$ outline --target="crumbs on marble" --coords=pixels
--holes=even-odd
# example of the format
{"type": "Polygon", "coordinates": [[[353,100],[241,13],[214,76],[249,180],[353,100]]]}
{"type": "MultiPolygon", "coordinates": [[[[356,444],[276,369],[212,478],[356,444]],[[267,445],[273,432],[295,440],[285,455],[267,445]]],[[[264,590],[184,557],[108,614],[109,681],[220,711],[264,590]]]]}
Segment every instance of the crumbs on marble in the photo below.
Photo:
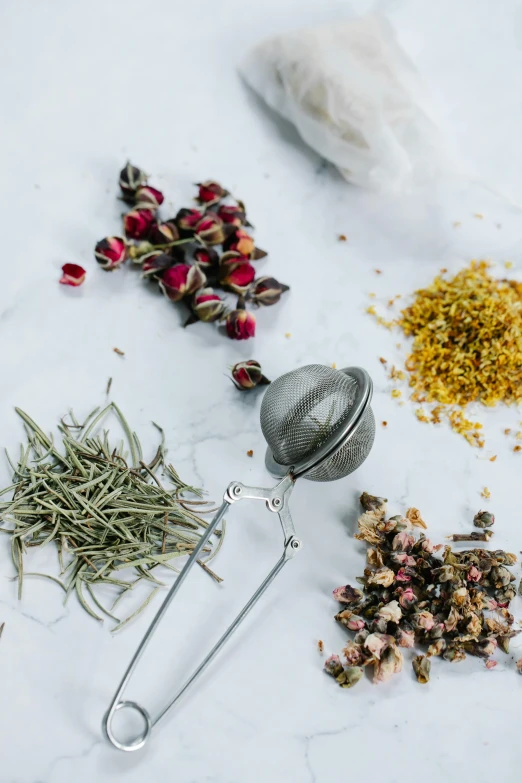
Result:
{"type": "Polygon", "coordinates": [[[463,224],[459,221],[454,221],[453,223],[453,227],[456,228],[461,226],[463,224]]]}
{"type": "Polygon", "coordinates": [[[320,638],[317,643],[318,651],[322,654],[324,651],[324,644],[322,640],[320,638]]]}
{"type": "Polygon", "coordinates": [[[514,452],[517,453],[521,451],[522,450],[522,446],[518,445],[515,445],[513,449],[514,452]]]}
{"type": "Polygon", "coordinates": [[[347,236],[343,234],[339,234],[338,237],[338,241],[345,242],[347,241],[347,236]]]}
{"type": "Polygon", "coordinates": [[[493,455],[493,456],[489,458],[490,463],[491,462],[495,462],[497,459],[497,455],[493,455]]]}
{"type": "Polygon", "coordinates": [[[399,389],[396,388],[391,391],[391,396],[394,398],[398,398],[402,397],[402,391],[399,389]]]}
{"type": "Polygon", "coordinates": [[[382,274],[382,270],[378,269],[376,269],[374,270],[377,275],[381,275],[382,274]]]}
{"type": "Polygon", "coordinates": [[[251,449],[246,452],[246,453],[248,457],[253,457],[254,453],[255,452],[251,449]]]}
{"type": "Polygon", "coordinates": [[[482,215],[484,214],[476,212],[478,213],[474,213],[474,217],[481,220],[485,217],[482,215]]]}
{"type": "Polygon", "coordinates": [[[285,333],[285,337],[289,339],[290,337],[291,339],[292,335],[290,332],[286,332],[288,333],[285,333]]]}
{"type": "Polygon", "coordinates": [[[337,369],[336,361],[335,363],[334,361],[331,365],[331,366],[333,369],[337,369]]]}
{"type": "Polygon", "coordinates": [[[125,357],[125,352],[120,349],[116,347],[114,347],[113,350],[116,354],[123,357],[124,355],[125,357]]]}
{"type": "Polygon", "coordinates": [[[387,360],[385,358],[381,357],[379,357],[379,360],[381,364],[385,365],[387,364],[387,360]]]}
{"type": "Polygon", "coordinates": [[[376,296],[377,295],[373,292],[371,292],[368,294],[369,298],[375,298],[376,296]]]}
{"type": "Polygon", "coordinates": [[[485,486],[480,494],[483,498],[488,499],[491,497],[491,493],[487,486],[485,486]]]}
{"type": "Polygon", "coordinates": [[[511,269],[513,266],[513,262],[509,261],[506,261],[504,264],[505,268],[507,269],[511,269]]]}
{"type": "Polygon", "coordinates": [[[382,425],[383,427],[387,427],[388,423],[387,421],[382,421],[382,425]]]}

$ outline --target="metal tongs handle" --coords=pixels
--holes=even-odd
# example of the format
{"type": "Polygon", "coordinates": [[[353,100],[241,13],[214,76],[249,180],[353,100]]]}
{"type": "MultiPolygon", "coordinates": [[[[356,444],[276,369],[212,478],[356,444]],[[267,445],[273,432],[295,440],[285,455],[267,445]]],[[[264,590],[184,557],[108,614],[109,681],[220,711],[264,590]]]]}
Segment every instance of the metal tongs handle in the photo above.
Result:
{"type": "Polygon", "coordinates": [[[154,728],[206,668],[228,640],[289,559],[291,559],[301,547],[301,542],[296,536],[288,505],[288,500],[294,485],[294,477],[289,473],[272,489],[246,486],[238,482],[232,482],[225,492],[223,502],[171,588],[139,645],[121,681],[103,721],[103,729],[107,738],[117,749],[130,752],[143,748],[154,728]],[[153,720],[145,708],[136,702],[120,699],[147,645],[151,639],[158,625],[204,547],[214,532],[232,503],[243,499],[255,499],[264,500],[268,509],[278,514],[284,534],[284,548],[282,556],[219,640],[186,681],[153,720]],[[136,709],[143,717],[145,724],[142,734],[131,743],[120,742],[113,734],[112,725],[115,713],[124,708],[136,709]]]}

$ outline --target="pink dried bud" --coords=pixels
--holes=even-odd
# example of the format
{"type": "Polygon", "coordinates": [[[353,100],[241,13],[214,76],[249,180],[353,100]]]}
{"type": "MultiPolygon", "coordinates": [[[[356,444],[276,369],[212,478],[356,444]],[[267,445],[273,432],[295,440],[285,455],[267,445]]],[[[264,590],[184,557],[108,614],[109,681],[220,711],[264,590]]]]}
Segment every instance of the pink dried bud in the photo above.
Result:
{"type": "Polygon", "coordinates": [[[124,200],[133,203],[137,188],[147,181],[147,175],[141,170],[128,162],[125,167],[121,170],[119,178],[119,183],[124,200]]]}
{"type": "Polygon", "coordinates": [[[182,237],[192,236],[194,234],[196,225],[202,219],[203,215],[198,209],[182,208],[178,212],[174,220],[182,237]]]}
{"type": "Polygon", "coordinates": [[[199,269],[197,265],[191,266],[184,264],[179,264],[165,271],[159,282],[160,287],[164,294],[172,301],[179,301],[185,296],[194,293],[205,284],[206,278],[203,272],[199,269]]]}
{"type": "Polygon", "coordinates": [[[365,620],[359,616],[353,615],[346,620],[345,624],[348,629],[356,632],[365,628],[366,624],[365,620]]]}
{"type": "Polygon", "coordinates": [[[219,262],[219,256],[217,252],[211,248],[207,248],[199,247],[194,252],[194,259],[205,272],[217,269],[219,262]]]}
{"type": "Polygon", "coordinates": [[[377,684],[389,680],[393,674],[398,673],[402,670],[403,658],[402,654],[398,648],[394,645],[387,648],[382,654],[381,658],[377,663],[374,670],[373,682],[377,684]]]}
{"type": "Polygon", "coordinates": [[[390,641],[393,637],[388,636],[387,634],[377,633],[371,633],[366,639],[363,646],[377,659],[379,659],[383,651],[390,645],[390,641]]]}
{"type": "Polygon", "coordinates": [[[254,388],[259,385],[265,385],[271,383],[262,373],[261,365],[255,360],[251,359],[237,363],[232,369],[231,374],[238,388],[242,390],[246,390],[254,388]]]}
{"type": "Polygon", "coordinates": [[[411,576],[409,576],[406,572],[404,568],[400,568],[398,572],[397,573],[395,578],[397,582],[411,582],[411,576]]]}
{"type": "Polygon", "coordinates": [[[164,199],[163,193],[157,189],[147,185],[138,187],[136,191],[136,209],[145,208],[154,211],[163,203],[164,199]]]}
{"type": "Polygon", "coordinates": [[[289,286],[278,282],[274,277],[262,277],[255,280],[250,291],[250,296],[255,303],[259,305],[270,306],[277,303],[283,293],[289,290],[289,286]]]}
{"type": "Polygon", "coordinates": [[[73,263],[67,263],[62,266],[62,276],[59,280],[60,284],[75,287],[82,285],[86,277],[86,270],[82,267],[73,263]]]}
{"type": "Polygon", "coordinates": [[[239,227],[246,223],[246,216],[245,211],[238,206],[234,205],[221,205],[217,211],[218,216],[220,217],[224,224],[233,225],[239,227]]]}
{"type": "Polygon", "coordinates": [[[218,183],[212,180],[208,180],[202,183],[196,183],[199,189],[198,194],[197,201],[201,203],[208,204],[218,201],[229,193],[218,183]]]}
{"type": "Polygon", "coordinates": [[[227,334],[230,339],[243,340],[255,336],[256,319],[253,314],[241,309],[232,310],[227,316],[226,321],[226,328],[227,334]]]}
{"type": "Polygon", "coordinates": [[[467,580],[473,582],[479,582],[482,578],[482,573],[479,569],[474,566],[471,566],[467,574],[467,580]]]}
{"type": "Polygon", "coordinates": [[[426,611],[423,611],[416,613],[412,619],[415,621],[417,626],[424,629],[429,631],[434,627],[435,621],[433,616],[430,612],[426,611]]]}
{"type": "Polygon", "coordinates": [[[219,280],[222,285],[239,294],[245,293],[255,276],[255,269],[245,258],[236,253],[229,252],[224,254],[220,259],[219,272],[219,280]]]}
{"type": "Polygon", "coordinates": [[[416,561],[414,557],[404,552],[397,552],[392,555],[393,562],[403,566],[416,566],[416,561]]]}
{"type": "Polygon", "coordinates": [[[197,292],[194,297],[193,305],[193,309],[198,319],[204,322],[212,322],[218,320],[223,314],[225,310],[225,302],[214,292],[212,288],[204,288],[197,292]]]}
{"type": "Polygon", "coordinates": [[[401,594],[399,598],[399,602],[402,607],[406,609],[410,608],[415,602],[416,604],[417,599],[411,587],[406,587],[408,588],[403,589],[401,594]]]}
{"type": "Polygon", "coordinates": [[[95,247],[95,256],[98,263],[102,268],[108,271],[114,270],[118,267],[126,260],[127,254],[127,245],[122,237],[105,237],[97,243],[95,247]]]}
{"type": "Polygon", "coordinates": [[[490,597],[486,597],[484,600],[484,606],[483,608],[491,611],[495,611],[498,607],[498,603],[495,599],[490,597]]]}
{"type": "Polygon", "coordinates": [[[142,239],[146,237],[155,220],[153,212],[148,209],[136,209],[126,214],[123,219],[124,229],[127,237],[135,239],[142,239]]]}
{"type": "Polygon", "coordinates": [[[496,667],[497,665],[497,661],[493,660],[487,660],[485,664],[486,669],[492,669],[496,667]]]}
{"type": "Polygon", "coordinates": [[[169,244],[178,240],[179,238],[179,232],[174,220],[164,222],[152,225],[148,237],[150,241],[155,245],[169,244]]]}
{"type": "Polygon", "coordinates": [[[350,640],[346,645],[343,650],[343,654],[349,666],[356,666],[360,664],[363,660],[364,656],[360,645],[350,640]]]}
{"type": "Polygon", "coordinates": [[[431,554],[434,552],[434,546],[431,541],[431,540],[427,538],[421,543],[421,548],[428,553],[431,554]]]}
{"type": "Polygon", "coordinates": [[[225,251],[236,251],[241,255],[249,258],[255,250],[255,246],[253,238],[243,229],[236,229],[225,241],[223,245],[225,251]]]}
{"type": "Polygon", "coordinates": [[[388,622],[398,623],[401,619],[402,613],[399,603],[395,600],[393,600],[386,605],[380,608],[377,614],[381,618],[388,622]]]}
{"type": "Polygon", "coordinates": [[[406,531],[402,531],[394,536],[392,543],[393,550],[409,551],[413,545],[415,541],[414,536],[410,535],[406,531]]]}
{"type": "Polygon", "coordinates": [[[413,648],[415,643],[415,635],[413,629],[403,629],[399,628],[396,634],[397,642],[401,647],[408,648],[413,648]]]}
{"type": "Polygon", "coordinates": [[[206,243],[210,245],[222,244],[225,238],[225,234],[223,228],[223,224],[220,218],[214,213],[207,213],[196,225],[195,230],[197,235],[206,243]]]}
{"type": "Polygon", "coordinates": [[[343,667],[341,663],[340,659],[338,655],[331,655],[325,662],[324,669],[327,673],[333,677],[339,676],[343,671],[343,667]]]}
{"type": "Polygon", "coordinates": [[[348,604],[352,604],[360,602],[363,597],[363,592],[349,585],[338,587],[333,590],[333,595],[334,599],[341,603],[348,604]]]}
{"type": "Polygon", "coordinates": [[[146,277],[166,270],[174,265],[174,260],[171,255],[161,252],[153,252],[142,257],[142,276],[146,277]]]}

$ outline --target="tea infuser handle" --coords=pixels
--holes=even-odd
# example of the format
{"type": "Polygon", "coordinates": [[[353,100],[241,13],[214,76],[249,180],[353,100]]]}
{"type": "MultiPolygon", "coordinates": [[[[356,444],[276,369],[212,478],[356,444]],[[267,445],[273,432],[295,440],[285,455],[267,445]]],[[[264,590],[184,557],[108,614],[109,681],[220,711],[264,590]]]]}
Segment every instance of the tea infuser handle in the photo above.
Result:
{"type": "Polygon", "coordinates": [[[246,486],[238,482],[232,482],[225,492],[223,502],[192,553],[167,595],[139,645],[120,683],[102,723],[104,734],[114,747],[123,751],[130,752],[142,748],[149,738],[155,725],[163,718],[175,703],[204,670],[230,637],[289,559],[293,557],[301,547],[301,541],[296,538],[293,524],[288,507],[288,499],[293,488],[294,478],[289,473],[272,489],[246,486]],[[196,560],[232,503],[246,498],[264,500],[269,510],[278,514],[284,532],[284,550],[281,557],[257,590],[209,653],[156,718],[152,719],[147,710],[136,702],[120,699],[146,647],[162,618],[196,560]],[[145,726],[142,734],[132,742],[126,743],[117,740],[112,729],[112,722],[116,713],[123,708],[132,708],[139,712],[144,720],[145,726]]]}

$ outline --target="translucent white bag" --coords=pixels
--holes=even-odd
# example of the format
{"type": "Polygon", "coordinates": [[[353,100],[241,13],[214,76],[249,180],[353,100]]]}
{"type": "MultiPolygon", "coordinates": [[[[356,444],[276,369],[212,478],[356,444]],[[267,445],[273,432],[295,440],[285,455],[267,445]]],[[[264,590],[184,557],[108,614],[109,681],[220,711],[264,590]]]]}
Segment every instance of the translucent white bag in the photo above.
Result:
{"type": "Polygon", "coordinates": [[[336,165],[347,180],[365,187],[386,190],[404,190],[432,178],[443,165],[439,132],[423,104],[422,86],[415,70],[400,47],[388,22],[379,16],[370,15],[339,24],[294,32],[265,40],[251,50],[239,68],[243,78],[271,107],[295,125],[303,139],[322,156],[336,165]]]}

